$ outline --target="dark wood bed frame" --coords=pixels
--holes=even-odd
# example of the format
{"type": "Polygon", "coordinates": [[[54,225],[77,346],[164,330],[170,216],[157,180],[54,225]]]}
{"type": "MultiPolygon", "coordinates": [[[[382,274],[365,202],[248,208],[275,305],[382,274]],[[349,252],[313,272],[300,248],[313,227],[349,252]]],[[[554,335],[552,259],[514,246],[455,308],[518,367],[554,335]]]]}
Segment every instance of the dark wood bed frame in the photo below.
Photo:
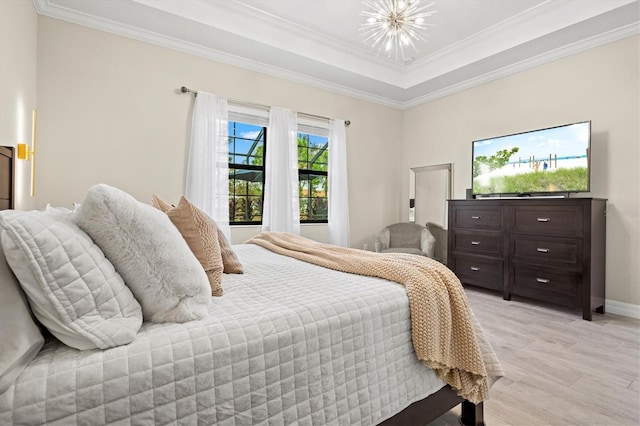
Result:
{"type": "Polygon", "coordinates": [[[462,404],[462,411],[460,419],[461,424],[465,426],[484,426],[483,403],[474,404],[457,395],[451,387],[448,385],[426,398],[412,404],[399,413],[381,423],[380,426],[393,426],[424,425],[438,418],[459,404],[462,404]]]}
{"type": "Polygon", "coordinates": [[[0,210],[13,209],[14,205],[14,148],[4,146],[0,146],[0,210]]]}

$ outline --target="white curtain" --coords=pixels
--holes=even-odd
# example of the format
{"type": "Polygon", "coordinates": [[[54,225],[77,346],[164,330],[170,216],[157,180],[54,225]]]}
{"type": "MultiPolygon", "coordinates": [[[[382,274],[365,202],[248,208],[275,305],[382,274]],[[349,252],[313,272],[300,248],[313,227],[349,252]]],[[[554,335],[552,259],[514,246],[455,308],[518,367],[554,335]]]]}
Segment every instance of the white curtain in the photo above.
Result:
{"type": "Polygon", "coordinates": [[[226,237],[230,240],[229,211],[228,162],[228,112],[227,99],[211,94],[199,91],[196,97],[193,113],[190,148],[187,169],[185,195],[191,202],[214,219],[226,237]]]}
{"type": "Polygon", "coordinates": [[[329,190],[328,229],[329,243],[340,246],[349,247],[349,205],[348,192],[347,159],[346,139],[345,124],[344,120],[331,119],[329,125],[329,160],[328,168],[329,190]]]}
{"type": "Polygon", "coordinates": [[[287,232],[300,234],[298,171],[297,142],[297,120],[295,112],[281,107],[271,107],[269,115],[269,124],[267,133],[268,143],[266,152],[265,167],[264,199],[262,225],[262,231],[270,231],[287,232]]]}

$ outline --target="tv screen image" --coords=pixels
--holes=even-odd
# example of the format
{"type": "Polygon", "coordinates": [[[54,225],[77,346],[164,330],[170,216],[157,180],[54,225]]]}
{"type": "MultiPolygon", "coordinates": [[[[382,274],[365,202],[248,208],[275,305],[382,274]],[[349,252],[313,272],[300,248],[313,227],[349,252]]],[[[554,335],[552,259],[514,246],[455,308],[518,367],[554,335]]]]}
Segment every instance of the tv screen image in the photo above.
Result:
{"type": "Polygon", "coordinates": [[[473,141],[472,148],[472,187],[474,195],[525,194],[545,194],[589,191],[589,161],[591,121],[581,122],[509,135],[473,141]]]}

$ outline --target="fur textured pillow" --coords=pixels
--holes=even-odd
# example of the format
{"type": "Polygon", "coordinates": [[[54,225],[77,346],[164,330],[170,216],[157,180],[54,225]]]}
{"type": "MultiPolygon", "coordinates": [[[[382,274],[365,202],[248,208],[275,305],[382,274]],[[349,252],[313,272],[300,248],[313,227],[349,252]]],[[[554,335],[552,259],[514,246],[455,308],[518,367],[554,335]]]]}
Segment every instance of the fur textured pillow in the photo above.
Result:
{"type": "MultiPolygon", "coordinates": [[[[223,263],[217,233],[217,228],[211,219],[191,203],[183,196],[176,207],[170,207],[164,211],[172,222],[180,232],[195,256],[201,264],[207,275],[213,296],[221,296],[223,292],[221,284],[223,269],[223,263]]],[[[155,207],[162,205],[166,207],[167,203],[163,201],[159,196],[153,194],[152,203],[155,207]]]]}
{"type": "MultiPolygon", "coordinates": [[[[220,247],[223,265],[223,272],[233,274],[243,274],[243,266],[232,249],[230,244],[221,230],[217,226],[214,220],[207,215],[202,210],[198,209],[211,223],[216,230],[218,242],[220,247]]],[[[154,194],[152,204],[157,208],[166,213],[166,212],[170,210],[173,206],[154,194]]],[[[196,209],[198,207],[192,206],[196,209]]]]}
{"type": "Polygon", "coordinates": [[[149,205],[140,202],[127,193],[108,185],[100,184],[90,188],[75,217],[75,221],[103,250],[106,256],[113,264],[140,303],[145,320],[158,323],[171,322],[184,322],[202,318],[207,315],[211,297],[211,292],[205,272],[179,232],[166,215],[149,205]]]}

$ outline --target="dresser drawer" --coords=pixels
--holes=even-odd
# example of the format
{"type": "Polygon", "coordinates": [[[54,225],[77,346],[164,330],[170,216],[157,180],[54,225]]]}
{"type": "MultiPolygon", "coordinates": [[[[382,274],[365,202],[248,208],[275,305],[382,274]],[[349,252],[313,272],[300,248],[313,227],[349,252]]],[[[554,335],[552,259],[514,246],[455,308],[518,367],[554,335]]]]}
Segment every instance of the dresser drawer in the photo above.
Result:
{"type": "Polygon", "coordinates": [[[454,206],[452,209],[451,220],[449,226],[451,228],[469,228],[476,229],[501,230],[503,221],[502,216],[502,211],[501,206],[454,206]]]}
{"type": "Polygon", "coordinates": [[[583,207],[578,205],[560,206],[532,206],[520,205],[511,207],[509,215],[510,219],[510,230],[514,232],[541,235],[572,236],[582,236],[583,232],[583,207]]]}
{"type": "Polygon", "coordinates": [[[486,231],[487,232],[455,229],[449,231],[452,235],[451,242],[453,251],[458,251],[477,254],[480,254],[503,257],[503,237],[502,233],[486,231]]]}
{"type": "Polygon", "coordinates": [[[582,299],[581,291],[581,274],[577,272],[565,271],[560,269],[539,267],[534,267],[526,265],[513,264],[511,271],[512,273],[512,281],[510,285],[510,290],[512,294],[533,298],[553,303],[558,303],[567,306],[580,307],[582,299]]]}
{"type": "Polygon", "coordinates": [[[578,239],[556,238],[539,238],[527,236],[514,236],[512,235],[510,239],[510,249],[511,259],[515,261],[519,261],[541,265],[555,265],[559,266],[581,268],[582,250],[582,241],[578,239]]]}
{"type": "Polygon", "coordinates": [[[498,259],[489,259],[477,256],[463,255],[455,255],[450,259],[449,264],[462,283],[476,285],[495,290],[502,290],[503,274],[503,262],[498,259]]]}

